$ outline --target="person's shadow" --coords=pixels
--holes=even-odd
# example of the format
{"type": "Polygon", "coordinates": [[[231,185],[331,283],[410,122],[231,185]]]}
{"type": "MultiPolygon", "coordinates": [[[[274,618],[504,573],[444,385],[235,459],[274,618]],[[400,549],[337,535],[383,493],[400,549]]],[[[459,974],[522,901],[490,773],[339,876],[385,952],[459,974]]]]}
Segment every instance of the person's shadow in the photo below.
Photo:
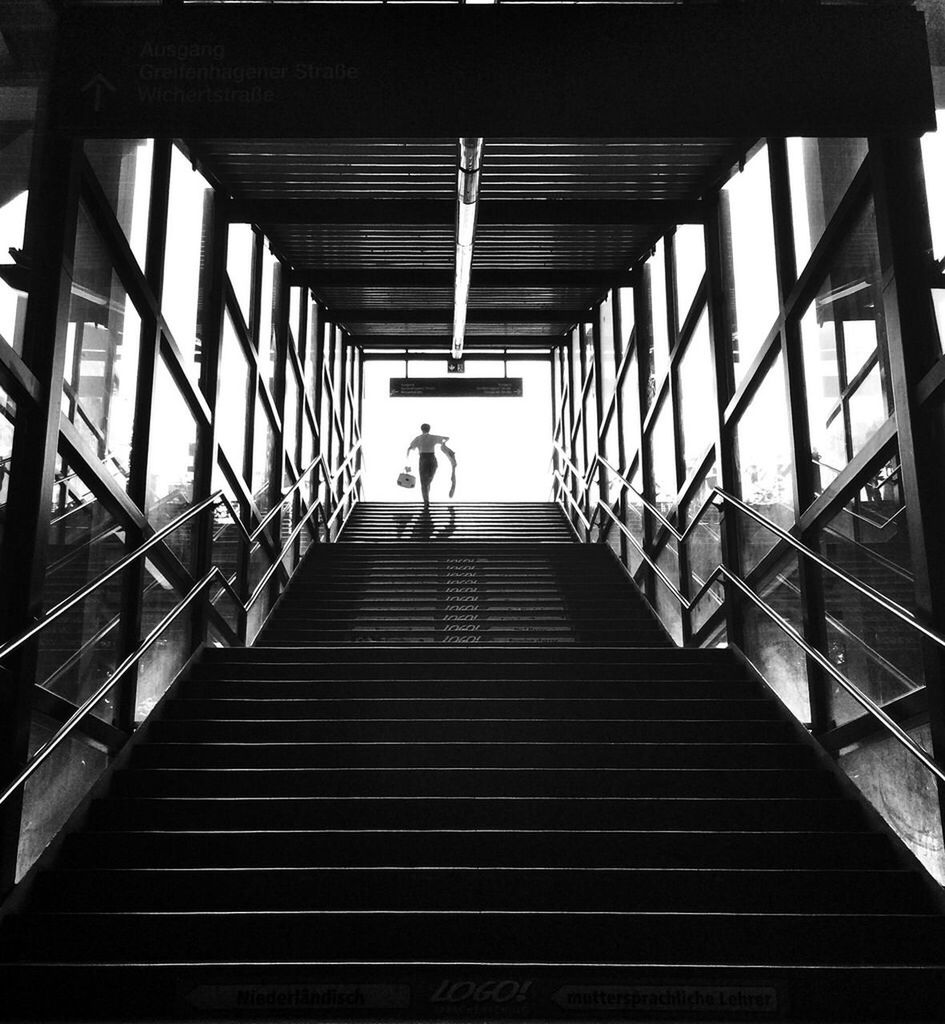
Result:
{"type": "Polygon", "coordinates": [[[438,541],[445,541],[449,539],[456,530],[456,513],[455,506],[449,505],[449,517],[447,522],[437,534],[434,539],[438,541]]]}
{"type": "Polygon", "coordinates": [[[402,539],[410,523],[412,517],[407,514],[395,514],[393,518],[396,534],[398,540],[402,539]]]}
{"type": "Polygon", "coordinates": [[[410,535],[412,540],[416,542],[425,542],[433,539],[434,531],[434,523],[428,508],[424,507],[422,511],[414,517],[410,535]]]}

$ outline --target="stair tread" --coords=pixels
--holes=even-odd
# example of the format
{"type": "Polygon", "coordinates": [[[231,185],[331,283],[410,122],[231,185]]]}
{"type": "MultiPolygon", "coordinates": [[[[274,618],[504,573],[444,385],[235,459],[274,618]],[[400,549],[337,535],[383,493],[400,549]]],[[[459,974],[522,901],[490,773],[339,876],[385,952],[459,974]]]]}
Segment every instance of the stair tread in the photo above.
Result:
{"type": "MultiPolygon", "coordinates": [[[[904,867],[889,836],[871,829],[870,815],[778,702],[726,649],[678,650],[605,545],[576,545],[561,509],[546,503],[436,505],[359,503],[336,544],[314,544],[253,649],[210,648],[163,702],[51,868],[38,876],[27,913],[0,928],[5,967],[28,978],[53,964],[75,1007],[114,997],[116,1021],[138,999],[137,1020],[180,995],[164,970],[190,987],[245,984],[247,964],[260,985],[321,984],[343,977],[356,986],[395,985],[411,970],[417,991],[499,968],[521,968],[536,983],[557,964],[598,986],[606,968],[646,986],[656,978],[733,979],[740,986],[768,971],[807,1019],[834,1019],[836,992],[821,993],[825,976],[863,1008],[884,1003],[887,1020],[909,1003],[907,1019],[917,1019],[923,986],[945,988],[945,923],[919,874],[904,867]],[[427,530],[454,530],[448,540],[423,537],[427,530]]],[[[467,1007],[432,1002],[409,1009],[409,1019],[459,1017],[467,1007]]],[[[57,988],[43,985],[33,1005],[52,1005],[57,988]]]]}

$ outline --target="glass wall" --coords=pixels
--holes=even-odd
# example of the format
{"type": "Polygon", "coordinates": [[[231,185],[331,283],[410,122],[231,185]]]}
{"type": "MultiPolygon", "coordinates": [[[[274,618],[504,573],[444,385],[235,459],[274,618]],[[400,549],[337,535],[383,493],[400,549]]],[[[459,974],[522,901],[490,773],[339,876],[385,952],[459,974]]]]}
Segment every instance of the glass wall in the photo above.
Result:
{"type": "MultiPolygon", "coordinates": [[[[778,617],[867,696],[911,724],[928,750],[932,743],[925,695],[927,664],[917,632],[870,599],[864,585],[920,617],[928,614],[919,598],[932,573],[914,534],[924,528],[904,480],[933,478],[936,470],[897,443],[897,416],[893,395],[916,392],[915,382],[895,381],[907,359],[890,349],[894,343],[921,349],[927,338],[903,338],[897,310],[883,305],[897,278],[890,224],[905,206],[903,194],[886,194],[873,179],[886,151],[871,153],[865,138],[761,140],[750,147],[719,191],[704,224],[676,225],[628,270],[635,284],[608,292],[598,315],[603,326],[616,310],[623,359],[610,402],[611,354],[602,344],[599,368],[577,326],[568,339],[576,415],[589,420],[591,404],[580,401],[580,388],[598,371],[605,401],[604,439],[610,462],[623,440],[623,472],[633,486],[620,496],[613,480],[605,496],[643,550],[603,529],[598,536],[617,552],[674,639],[701,645],[736,644],[794,715],[814,731],[922,860],[945,882],[940,816],[930,779],[887,736],[881,724],[826,671],[808,672],[808,656],[778,621],[778,617]],[[677,599],[663,581],[667,577],[691,600],[721,564],[767,605],[766,609],[743,596],[726,606],[723,586],[717,582],[691,607],[677,599]],[[856,581],[855,587],[794,550],[781,529],[856,581]],[[659,511],[685,539],[680,543],[644,502],[659,511]],[[748,513],[725,498],[728,494],[745,503],[748,513]]],[[[933,251],[916,231],[916,261],[927,269],[928,321],[939,353],[945,344],[945,154],[939,131],[921,140],[933,251]]],[[[943,355],[919,385],[941,450],[945,360],[943,355]]],[[[575,429],[568,455],[581,468],[594,458],[594,424],[575,429]]],[[[590,520],[599,491],[572,491],[590,520]]],[[[917,146],[906,151],[919,173],[917,146]]]]}
{"type": "Polygon", "coordinates": [[[5,509],[7,502],[12,466],[13,441],[16,421],[16,403],[6,391],[0,388],[0,545],[2,545],[4,524],[6,518],[5,509]]]}
{"type": "Polygon", "coordinates": [[[681,444],[686,477],[700,464],[708,447],[713,445],[717,421],[717,402],[714,386],[714,375],[707,313],[703,311],[679,364],[679,403],[682,431],[681,444]]]}
{"type": "Polygon", "coordinates": [[[4,561],[35,532],[46,610],[95,581],[156,531],[171,530],[158,545],[87,595],[39,636],[32,705],[23,709],[24,762],[146,637],[154,641],[133,670],[100,701],[26,788],[19,830],[17,878],[22,877],[129,735],[150,713],[205,639],[211,644],[251,643],[306,549],[324,539],[335,496],[298,477],[323,439],[334,433],[335,458],[359,435],[360,354],[350,347],[343,359],[341,331],[318,314],[308,290],[296,285],[278,302],[282,268],[264,236],[248,223],[216,224],[212,188],[179,146],[163,140],[90,140],[76,159],[77,198],[69,215],[74,226],[62,265],[70,277],[66,301],[55,313],[58,376],[53,379],[54,412],[61,412],[58,456],[44,480],[44,515],[10,520],[5,509],[29,458],[21,466],[14,433],[24,414],[46,418],[41,388],[29,388],[29,366],[21,361],[29,279],[17,262],[30,228],[26,222],[29,137],[0,143],[9,164],[0,163],[0,239],[5,255],[0,258],[0,545],[4,561]],[[182,600],[216,564],[241,596],[237,603],[215,582],[209,603],[180,612],[182,600]],[[320,347],[328,337],[336,341],[322,381],[313,380],[320,347]],[[226,496],[207,504],[207,511],[175,526],[181,516],[216,492],[226,496]],[[319,401],[325,420],[324,432],[316,430],[319,401]],[[260,533],[261,516],[272,511],[271,525],[260,533]],[[163,236],[163,252],[148,249],[163,236]],[[228,286],[214,293],[215,278],[228,286]]]}
{"type": "Polygon", "coordinates": [[[792,138],[787,141],[787,148],[791,195],[791,207],[797,271],[802,271],[866,156],[867,140],[860,138],[792,138]]]}
{"type": "Polygon", "coordinates": [[[817,492],[830,483],[875,433],[891,413],[881,298],[881,277],[874,210],[871,202],[835,255],[815,297],[801,319],[809,423],[817,492]]]}
{"type": "Polygon", "coordinates": [[[183,359],[184,365],[196,380],[201,354],[200,330],[198,311],[201,288],[206,289],[208,283],[201,278],[208,265],[205,255],[209,240],[211,188],[201,174],[193,169],[189,160],[176,145],[172,150],[163,287],[161,303],[162,312],[183,359]]]}
{"type": "Polygon", "coordinates": [[[923,137],[921,147],[932,243],[932,257],[935,264],[935,273],[931,281],[934,318],[936,322],[940,352],[945,352],[945,107],[937,109],[937,130],[923,137]]]}
{"type": "Polygon", "coordinates": [[[145,268],[148,224],[151,196],[153,153],[153,140],[147,139],[114,140],[104,139],[91,139],[84,142],[84,151],[93,169],[95,178],[101,187],[141,269],[145,268]]]}
{"type": "Polygon", "coordinates": [[[33,130],[19,125],[19,130],[5,131],[0,137],[0,344],[6,344],[18,353],[22,353],[22,333],[26,307],[27,285],[23,255],[30,169],[33,145],[33,130]]]}
{"type": "Polygon", "coordinates": [[[109,472],[124,486],[128,482],[136,393],[141,319],[123,286],[102,236],[95,227],[88,209],[83,205],[79,210],[67,331],[66,368],[63,383],[62,410],[109,472]]]}
{"type": "MultiPolygon", "coordinates": [[[[791,526],[795,516],[793,493],[793,464],[782,358],[780,355],[765,375],[749,405],[735,426],[735,455],[739,497],[763,517],[780,526],[791,526]]],[[[739,521],[740,546],[743,570],[750,569],[777,543],[777,536],[753,519],[744,515],[739,521]]]]}
{"type": "Polygon", "coordinates": [[[767,147],[762,147],[746,163],[743,171],[735,175],[722,191],[724,263],[732,268],[725,281],[731,318],[730,350],[736,384],[740,383],[771,328],[779,311],[772,208],[767,147]]]}

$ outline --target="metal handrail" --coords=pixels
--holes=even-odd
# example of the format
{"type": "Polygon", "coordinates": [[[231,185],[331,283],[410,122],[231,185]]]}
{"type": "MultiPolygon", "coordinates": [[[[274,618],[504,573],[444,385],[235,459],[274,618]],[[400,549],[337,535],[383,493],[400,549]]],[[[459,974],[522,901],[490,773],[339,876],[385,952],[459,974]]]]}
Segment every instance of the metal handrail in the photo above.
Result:
{"type": "MultiPolygon", "coordinates": [[[[326,522],[326,527],[330,529],[338,515],[344,508],[347,500],[351,492],[355,490],[363,474],[363,470],[358,469],[345,490],[335,503],[335,508],[331,515],[326,522]]],[[[346,514],[341,527],[342,528],[353,510],[353,506],[346,514]]]]}
{"type": "MultiPolygon", "coordinates": [[[[683,543],[699,523],[711,505],[716,504],[716,488],[711,492],[684,530],[680,532],[670,520],[652,503],[615,467],[599,454],[595,454],[591,464],[591,472],[601,465],[617,478],[621,486],[621,491],[630,490],[645,508],[650,511],[663,527],[667,529],[678,542],[683,543]]],[[[554,477],[560,479],[563,486],[567,485],[566,479],[556,470],[554,477]]],[[[591,529],[596,513],[596,509],[589,523],[584,519],[588,529],[591,529]]],[[[561,448],[555,445],[568,463],[573,467],[561,448]]]]}
{"type": "Polygon", "coordinates": [[[914,576],[905,568],[886,556],[881,554],[870,546],[852,538],[831,526],[823,527],[823,532],[865,552],[868,558],[884,568],[905,580],[914,583],[914,576]]]}
{"type": "Polygon", "coordinates": [[[907,509],[904,503],[895,513],[883,520],[875,520],[846,508],[842,508],[840,511],[845,513],[852,518],[864,523],[871,528],[880,531],[887,529],[907,509]]]}
{"type": "Polygon", "coordinates": [[[202,592],[217,577],[224,587],[230,591],[239,603],[238,596],[220,569],[214,566],[150,632],[134,652],[127,656],[107,680],[96,689],[73,713],[50,740],[31,757],[26,765],[0,795],[0,807],[20,788],[24,785],[49,757],[71,734],[82,720],[114,687],[129,670],[136,665],[164,631],[202,592]]]}
{"type": "Polygon", "coordinates": [[[171,533],[188,521],[208,508],[221,497],[223,491],[218,491],[183,513],[179,517],[157,532],[136,549],[128,554],[83,587],[62,601],[29,628],[16,637],[0,646],[0,660],[42,631],[104,584],[112,579],[148,551],[159,544],[171,533]]]}
{"type": "MultiPolygon", "coordinates": [[[[252,534],[247,534],[247,539],[250,543],[254,543],[291,496],[302,486],[312,469],[319,465],[323,467],[327,481],[331,487],[344,472],[348,464],[361,448],[361,442],[359,438],[351,447],[344,461],[336,471],[332,472],[324,454],[319,453],[302,472],[297,480],[282,496],[279,501],[261,521],[252,534]]],[[[233,511],[231,504],[227,501],[229,508],[233,511]]]]}
{"type": "MultiPolygon", "coordinates": [[[[244,612],[248,612],[260,595],[311,517],[319,513],[325,514],[320,502],[314,502],[296,526],[245,604],[220,567],[214,565],[162,619],[99,687],[72,714],[49,741],[36,752],[16,777],[0,795],[0,806],[22,787],[91,711],[140,660],[170,624],[216,580],[244,612]]],[[[250,536],[222,491],[218,491],[184,513],[96,579],[72,595],[22,634],[0,647],[0,660],[46,628],[100,586],[112,578],[178,528],[222,498],[226,506],[245,535],[250,536]]],[[[328,522],[329,527],[359,484],[363,472],[359,469],[339,499],[337,507],[328,522]]],[[[310,470],[306,471],[296,485],[284,494],[276,508],[281,508],[310,470]]],[[[320,462],[328,468],[323,456],[318,456],[309,468],[320,462]]],[[[346,459],[345,465],[359,446],[359,441],[346,459]]]]}
{"type": "MultiPolygon", "coordinates": [[[[49,612],[20,634],[0,646],[0,660],[37,635],[103,585],[111,580],[148,551],[158,545],[170,534],[218,501],[222,501],[229,511],[239,529],[250,542],[254,541],[223,491],[219,490],[196,505],[187,510],[90,582],[52,608],[49,612]]],[[[276,505],[274,511],[278,510],[295,490],[294,486],[276,505]]],[[[285,553],[285,546],[273,564],[278,565],[285,553]]],[[[310,510],[301,522],[307,522],[311,515],[310,510]]],[[[325,460],[320,455],[312,464],[325,460]]],[[[315,502],[313,509],[319,504],[315,502]]]]}
{"type": "MultiPolygon", "coordinates": [[[[882,521],[874,521],[863,515],[844,508],[841,511],[858,520],[878,530],[884,530],[905,511],[904,503],[893,515],[882,521]]],[[[896,466],[880,479],[874,482],[870,481],[863,486],[868,490],[877,490],[895,476],[901,472],[901,464],[896,466]]],[[[814,464],[827,469],[839,476],[844,470],[825,462],[818,457],[812,455],[811,460],[814,464]]]]}
{"type": "Polygon", "coordinates": [[[687,599],[646,552],[636,538],[602,501],[601,506],[636,549],[642,558],[687,611],[694,607],[705,592],[721,578],[731,583],[769,617],[783,632],[875,718],[916,758],[941,781],[945,783],[945,769],[906,733],[886,712],[858,687],[837,670],[827,657],[813,647],[767,602],[753,591],[744,579],[720,564],[713,571],[694,598],[687,599]]]}
{"type": "MultiPolygon", "coordinates": [[[[886,597],[878,591],[847,573],[819,554],[799,541],[791,534],[765,517],[739,499],[718,487],[714,487],[706,501],[682,534],[644,498],[629,481],[597,455],[597,461],[612,469],[625,487],[633,492],[640,500],[671,532],[678,542],[684,541],[710,505],[717,499],[734,507],[757,522],[799,552],[810,558],[827,571],[920,632],[945,649],[945,637],[918,621],[913,612],[886,597]]],[[[599,500],[587,528],[591,529],[599,508],[610,511],[605,502],[599,500]]],[[[555,473],[556,478],[563,480],[559,473],[555,473]]],[[[586,517],[581,517],[587,523],[586,517]]]]}
{"type": "MultiPolygon", "coordinates": [[[[89,494],[83,499],[63,510],[57,515],[50,519],[50,527],[54,527],[58,526],[73,515],[83,510],[96,503],[99,499],[93,494],[89,494]]],[[[60,481],[57,481],[57,487],[60,481]]]]}

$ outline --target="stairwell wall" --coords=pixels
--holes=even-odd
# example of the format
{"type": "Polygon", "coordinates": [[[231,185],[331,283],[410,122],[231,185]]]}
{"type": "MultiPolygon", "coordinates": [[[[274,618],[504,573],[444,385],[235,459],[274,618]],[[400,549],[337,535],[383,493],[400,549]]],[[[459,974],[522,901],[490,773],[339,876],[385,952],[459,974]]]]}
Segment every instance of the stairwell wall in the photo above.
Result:
{"type": "MultiPolygon", "coordinates": [[[[2,568],[4,613],[0,644],[139,546],[145,538],[219,490],[239,513],[242,529],[221,502],[129,567],[4,666],[4,784],[214,564],[220,566],[245,603],[259,586],[262,592],[248,614],[217,587],[193,615],[182,614],[107,699],[101,702],[4,815],[2,891],[23,875],[200,645],[251,643],[310,544],[330,539],[323,514],[295,532],[316,504],[330,510],[355,478],[358,459],[337,473],[360,434],[360,355],[304,286],[290,282],[288,271],[258,227],[230,222],[228,199],[202,171],[199,156],[181,141],[100,139],[40,154],[24,232],[59,251],[61,283],[24,343],[19,329],[0,338],[2,568]],[[245,539],[274,507],[281,510],[252,543],[245,539]],[[64,210],[60,242],[53,237],[52,209],[64,210]],[[48,441],[52,458],[37,461],[37,447],[48,441]],[[311,463],[322,454],[334,479],[311,463]],[[10,587],[26,573],[35,586],[10,587]],[[279,565],[267,584],[260,583],[275,562],[279,565]]],[[[13,199],[0,198],[0,222],[7,224],[10,204],[25,206],[22,189],[12,188],[13,199]]],[[[22,325],[30,291],[12,289],[22,325]]],[[[0,285],[7,308],[14,272],[0,285]]]]}
{"type": "MultiPolygon", "coordinates": [[[[907,756],[874,719],[765,616],[716,585],[687,610],[605,513],[589,533],[573,505],[590,521],[598,501],[604,503],[685,598],[692,598],[719,563],[740,574],[839,669],[943,759],[942,650],[921,637],[733,508],[711,510],[681,543],[615,474],[593,461],[596,452],[682,532],[694,520],[716,485],[734,495],[869,586],[874,586],[943,634],[945,611],[936,583],[945,577],[939,526],[945,507],[938,481],[945,454],[942,406],[945,371],[937,289],[945,287],[934,239],[941,239],[942,179],[924,170],[918,143],[858,139],[759,139],[746,150],[721,185],[706,192],[706,223],[679,226],[657,237],[649,259],[630,269],[635,286],[612,288],[589,321],[575,326],[559,353],[555,379],[556,437],[571,465],[559,458],[564,480],[555,493],[580,535],[611,545],[678,643],[705,646],[729,643],[740,649],[798,718],[807,724],[943,884],[942,798],[933,776],[907,756]]],[[[934,172],[934,139],[922,144],[934,172]]]]}

